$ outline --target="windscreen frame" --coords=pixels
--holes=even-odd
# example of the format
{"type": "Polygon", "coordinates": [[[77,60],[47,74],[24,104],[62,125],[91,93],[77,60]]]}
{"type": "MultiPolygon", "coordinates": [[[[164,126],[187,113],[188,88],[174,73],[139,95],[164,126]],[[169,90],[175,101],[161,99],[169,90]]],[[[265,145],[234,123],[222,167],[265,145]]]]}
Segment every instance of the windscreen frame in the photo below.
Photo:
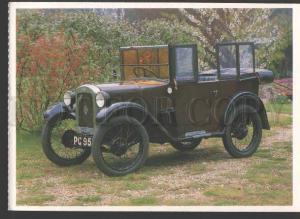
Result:
{"type": "Polygon", "coordinates": [[[246,45],[251,47],[252,55],[252,64],[253,72],[250,73],[254,73],[256,72],[255,67],[255,49],[254,42],[226,42],[224,43],[217,43],[216,46],[216,51],[217,69],[217,76],[218,80],[222,80],[221,75],[220,56],[220,47],[225,46],[233,46],[235,47],[236,65],[235,67],[237,76],[236,77],[237,80],[240,80],[241,75],[240,66],[240,46],[246,45]]]}

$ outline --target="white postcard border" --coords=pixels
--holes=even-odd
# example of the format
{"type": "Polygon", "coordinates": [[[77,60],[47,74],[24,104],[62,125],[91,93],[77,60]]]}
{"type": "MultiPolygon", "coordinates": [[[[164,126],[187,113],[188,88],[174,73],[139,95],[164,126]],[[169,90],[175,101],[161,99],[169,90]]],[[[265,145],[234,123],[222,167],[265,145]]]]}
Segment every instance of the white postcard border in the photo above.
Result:
{"type": "Polygon", "coordinates": [[[232,3],[164,3],[111,3],[107,2],[103,3],[71,2],[9,2],[9,90],[8,109],[9,113],[8,130],[9,130],[8,137],[8,156],[9,160],[8,165],[8,201],[9,210],[36,211],[178,211],[182,212],[199,211],[216,211],[220,212],[237,211],[257,211],[268,212],[273,211],[275,212],[300,211],[300,187],[295,185],[300,185],[300,147],[297,147],[300,143],[299,133],[300,129],[300,114],[294,112],[300,105],[299,99],[296,94],[300,93],[300,62],[296,62],[296,57],[300,57],[300,5],[290,4],[274,4],[232,3]],[[25,9],[44,8],[293,8],[293,91],[294,95],[293,104],[293,206],[138,206],[85,206],[17,206],[16,203],[16,123],[15,125],[16,117],[16,9],[25,9]]]}

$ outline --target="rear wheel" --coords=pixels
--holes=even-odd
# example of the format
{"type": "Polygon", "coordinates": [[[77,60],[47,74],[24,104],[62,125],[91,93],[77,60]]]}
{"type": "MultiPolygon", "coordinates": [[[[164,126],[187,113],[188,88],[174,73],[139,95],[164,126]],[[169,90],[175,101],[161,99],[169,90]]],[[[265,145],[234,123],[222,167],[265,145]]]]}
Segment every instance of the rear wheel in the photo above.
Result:
{"type": "Polygon", "coordinates": [[[92,152],[93,158],[98,168],[107,175],[112,176],[118,176],[125,175],[132,172],[137,170],[144,163],[146,159],[148,154],[149,142],[149,138],[147,132],[142,124],[134,118],[126,116],[122,116],[111,119],[108,123],[101,125],[97,127],[92,146],[92,152]]]}
{"type": "Polygon", "coordinates": [[[223,138],[224,147],[231,156],[239,158],[251,156],[257,149],[260,143],[262,134],[262,123],[260,117],[254,108],[247,106],[240,106],[230,115],[229,124],[227,124],[223,138]]]}
{"type": "Polygon", "coordinates": [[[176,149],[180,151],[190,151],[194,149],[201,143],[202,139],[200,138],[201,139],[197,139],[189,141],[175,142],[171,143],[172,146],[176,149]]]}

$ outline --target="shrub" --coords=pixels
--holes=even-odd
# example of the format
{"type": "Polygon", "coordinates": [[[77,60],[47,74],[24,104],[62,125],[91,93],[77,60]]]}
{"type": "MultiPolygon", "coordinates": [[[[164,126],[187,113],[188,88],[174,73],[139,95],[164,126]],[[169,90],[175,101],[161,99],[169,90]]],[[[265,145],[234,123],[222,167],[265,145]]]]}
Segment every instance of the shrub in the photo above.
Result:
{"type": "Polygon", "coordinates": [[[18,36],[17,43],[17,122],[18,126],[27,129],[39,129],[42,122],[42,112],[46,110],[50,103],[57,102],[61,98],[66,90],[73,88],[96,77],[97,73],[87,62],[87,54],[89,47],[89,43],[77,43],[77,36],[69,37],[62,31],[52,36],[40,36],[32,43],[29,37],[21,34],[18,36]]]}
{"type": "Polygon", "coordinates": [[[40,130],[42,123],[42,114],[50,104],[60,101],[65,91],[76,87],[83,83],[108,81],[112,79],[112,70],[120,71],[118,55],[120,46],[155,44],[162,44],[176,42],[191,42],[191,37],[185,33],[183,26],[176,22],[172,22],[167,20],[156,20],[149,22],[144,21],[139,24],[135,23],[129,23],[125,20],[116,20],[109,17],[101,16],[91,13],[68,13],[36,10],[21,10],[17,15],[17,127],[29,130],[40,130]]]}

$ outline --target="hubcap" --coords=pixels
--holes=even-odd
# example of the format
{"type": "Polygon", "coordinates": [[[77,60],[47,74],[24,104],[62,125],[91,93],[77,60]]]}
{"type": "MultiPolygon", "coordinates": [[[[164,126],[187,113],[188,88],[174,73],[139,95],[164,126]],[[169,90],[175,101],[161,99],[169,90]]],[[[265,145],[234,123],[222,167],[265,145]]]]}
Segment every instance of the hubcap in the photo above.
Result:
{"type": "Polygon", "coordinates": [[[85,149],[73,146],[73,137],[76,132],[74,131],[76,126],[76,121],[73,119],[67,119],[59,121],[51,128],[51,130],[50,142],[51,148],[56,155],[63,159],[70,160],[76,159],[81,156],[85,153],[85,149]]]}
{"type": "Polygon", "coordinates": [[[73,139],[76,134],[77,133],[73,130],[66,130],[63,135],[61,139],[61,142],[65,147],[69,148],[73,148],[74,147],[73,143],[73,139]]]}
{"type": "Polygon", "coordinates": [[[112,144],[111,148],[111,152],[116,155],[119,156],[120,156],[124,155],[127,151],[128,147],[127,149],[127,145],[120,140],[118,140],[112,144]]]}
{"type": "Polygon", "coordinates": [[[140,158],[142,152],[141,137],[137,129],[134,125],[125,123],[120,125],[114,126],[108,129],[103,140],[103,144],[101,146],[101,155],[105,163],[111,168],[118,171],[127,169],[134,165],[140,158]]]}
{"type": "Polygon", "coordinates": [[[251,115],[250,117],[243,114],[239,116],[234,119],[233,124],[231,132],[231,138],[232,142],[237,149],[241,151],[247,150],[247,149],[253,140],[254,135],[255,131],[254,123],[253,123],[251,115]]]}
{"type": "Polygon", "coordinates": [[[248,133],[248,131],[247,127],[241,127],[235,130],[234,131],[234,137],[235,137],[240,140],[246,137],[248,133]]]}

